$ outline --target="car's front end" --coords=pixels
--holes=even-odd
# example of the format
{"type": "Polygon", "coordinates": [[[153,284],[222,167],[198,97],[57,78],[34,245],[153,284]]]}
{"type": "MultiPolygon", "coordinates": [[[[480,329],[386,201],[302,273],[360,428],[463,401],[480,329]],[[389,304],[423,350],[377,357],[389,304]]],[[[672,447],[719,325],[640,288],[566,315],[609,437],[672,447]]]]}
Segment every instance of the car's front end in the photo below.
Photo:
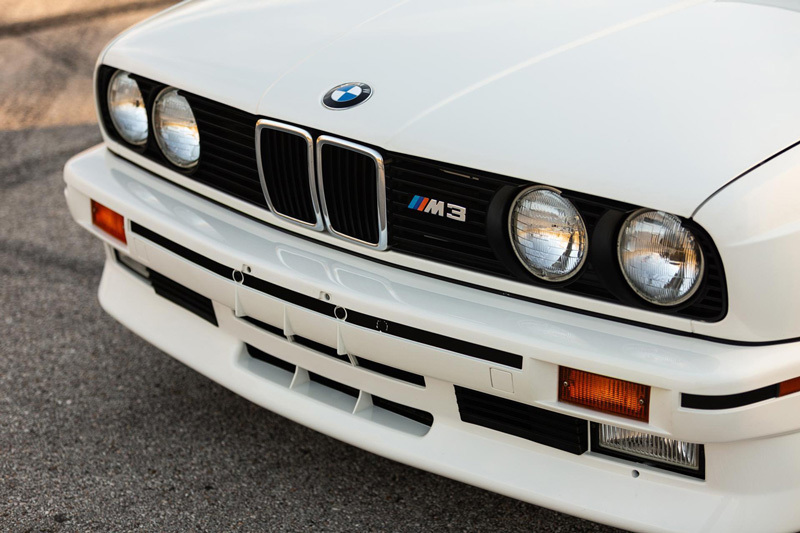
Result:
{"type": "Polygon", "coordinates": [[[634,530],[793,530],[800,526],[800,480],[799,286],[793,282],[800,231],[795,205],[800,154],[798,147],[800,15],[792,9],[738,2],[614,2],[577,11],[573,2],[544,6],[354,2],[338,11],[314,2],[261,6],[256,2],[186,2],[120,37],[100,57],[96,78],[98,111],[105,143],[71,159],[65,170],[67,200],[74,219],[106,243],[107,260],[100,289],[100,302],[112,316],[164,351],[261,406],[375,453],[536,504],[634,530]]]}

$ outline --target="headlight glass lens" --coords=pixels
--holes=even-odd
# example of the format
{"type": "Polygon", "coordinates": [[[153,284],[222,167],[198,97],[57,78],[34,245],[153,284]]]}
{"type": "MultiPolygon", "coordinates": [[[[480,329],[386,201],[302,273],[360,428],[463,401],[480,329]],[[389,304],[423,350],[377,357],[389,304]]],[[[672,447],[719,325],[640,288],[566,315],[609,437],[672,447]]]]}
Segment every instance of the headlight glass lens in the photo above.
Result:
{"type": "Polygon", "coordinates": [[[189,168],[197,164],[200,154],[199,131],[193,112],[186,98],[180,95],[176,88],[167,88],[162,91],[156,99],[153,112],[154,131],[160,148],[169,161],[182,168],[189,168]]]}
{"type": "Polygon", "coordinates": [[[694,294],[700,284],[703,271],[703,257],[702,252],[692,232],[685,228],[678,217],[661,211],[641,210],[636,212],[626,220],[621,229],[618,244],[618,255],[623,274],[633,290],[646,300],[657,305],[676,305],[686,300],[694,294]]]}
{"type": "Polygon", "coordinates": [[[561,281],[569,278],[577,273],[585,260],[588,244],[587,234],[584,222],[574,205],[555,190],[541,187],[533,187],[522,192],[515,201],[510,214],[510,231],[512,243],[517,255],[527,269],[541,279],[551,281],[561,281]]]}
{"type": "Polygon", "coordinates": [[[124,140],[135,145],[142,145],[146,143],[148,136],[148,118],[142,95],[136,81],[130,77],[129,73],[124,71],[117,71],[113,76],[109,84],[107,99],[109,113],[114,127],[124,140]]]}

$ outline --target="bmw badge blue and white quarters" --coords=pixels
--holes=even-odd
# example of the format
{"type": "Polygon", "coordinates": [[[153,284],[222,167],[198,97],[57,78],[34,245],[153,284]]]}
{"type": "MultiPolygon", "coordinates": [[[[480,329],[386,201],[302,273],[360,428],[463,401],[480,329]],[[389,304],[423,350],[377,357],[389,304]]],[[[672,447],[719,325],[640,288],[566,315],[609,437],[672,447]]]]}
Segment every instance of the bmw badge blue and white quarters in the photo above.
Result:
{"type": "Polygon", "coordinates": [[[116,319],[163,350],[249,400],[315,429],[381,455],[513,497],[622,528],[651,531],[798,531],[800,525],[800,282],[800,97],[800,5],[797,1],[619,0],[542,2],[349,0],[264,3],[253,0],[185,1],[117,37],[98,58],[95,93],[104,143],[71,159],[65,169],[67,203],[75,220],[105,243],[107,260],[99,290],[100,303],[116,319]]]}

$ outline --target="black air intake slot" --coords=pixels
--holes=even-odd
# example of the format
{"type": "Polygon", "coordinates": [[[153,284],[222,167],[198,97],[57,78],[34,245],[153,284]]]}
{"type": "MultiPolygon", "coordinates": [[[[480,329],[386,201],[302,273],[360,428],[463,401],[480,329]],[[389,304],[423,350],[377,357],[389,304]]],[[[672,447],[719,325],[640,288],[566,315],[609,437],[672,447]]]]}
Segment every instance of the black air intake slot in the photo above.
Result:
{"type": "Polygon", "coordinates": [[[211,300],[172,280],[148,268],[148,276],[153,288],[158,295],[178,305],[204,319],[216,326],[218,325],[211,300]]]}
{"type": "Polygon", "coordinates": [[[461,387],[455,386],[456,396],[462,421],[516,436],[571,453],[579,455],[588,450],[588,421],[580,419],[461,387]]]}

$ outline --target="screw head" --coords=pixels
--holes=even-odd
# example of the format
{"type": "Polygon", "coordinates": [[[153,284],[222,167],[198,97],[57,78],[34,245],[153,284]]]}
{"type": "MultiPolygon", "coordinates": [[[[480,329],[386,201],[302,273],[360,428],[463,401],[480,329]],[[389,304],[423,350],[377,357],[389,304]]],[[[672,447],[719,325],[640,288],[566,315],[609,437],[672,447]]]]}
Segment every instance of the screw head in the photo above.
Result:
{"type": "Polygon", "coordinates": [[[570,385],[568,381],[563,381],[562,386],[566,388],[570,385]]]}

